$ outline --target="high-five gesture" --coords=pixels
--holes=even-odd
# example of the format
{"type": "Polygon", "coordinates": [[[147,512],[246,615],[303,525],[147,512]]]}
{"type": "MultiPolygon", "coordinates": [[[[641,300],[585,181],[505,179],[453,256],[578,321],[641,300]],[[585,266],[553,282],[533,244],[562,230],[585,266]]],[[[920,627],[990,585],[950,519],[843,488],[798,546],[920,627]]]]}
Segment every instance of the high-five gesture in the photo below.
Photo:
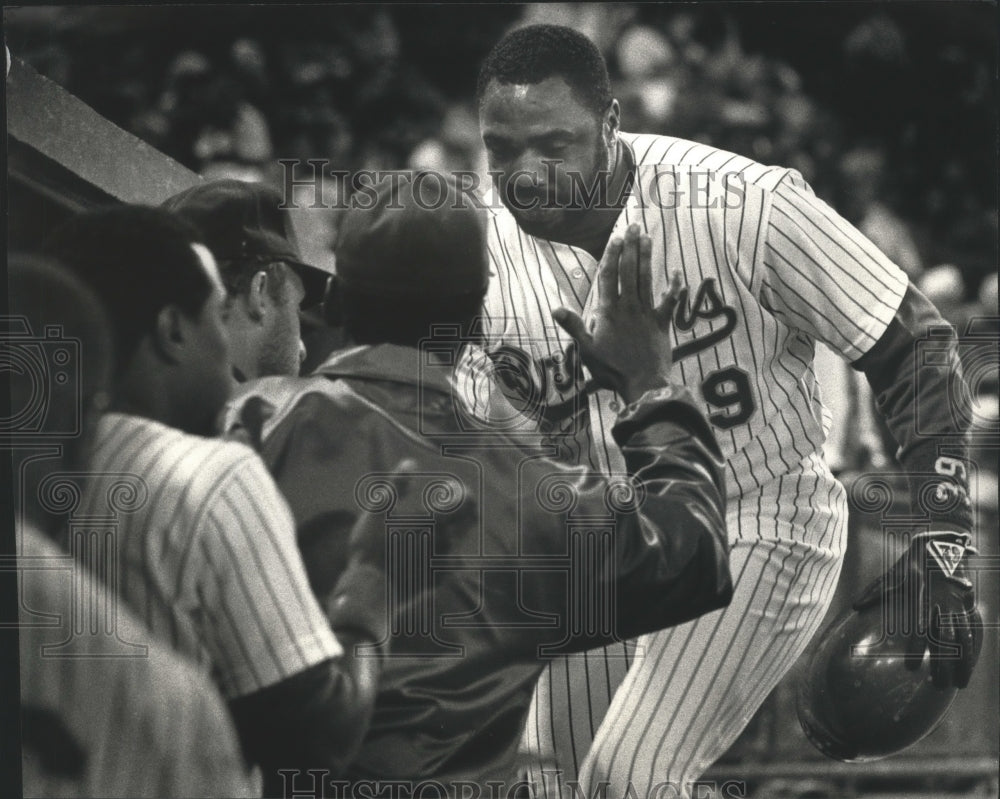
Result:
{"type": "Polygon", "coordinates": [[[672,349],[669,332],[673,313],[681,287],[680,271],[670,272],[668,291],[662,294],[658,305],[653,306],[651,266],[651,241],[634,223],[626,231],[624,238],[611,238],[599,266],[598,277],[599,300],[589,321],[585,323],[577,313],[565,308],[556,309],[552,316],[576,341],[583,364],[590,370],[597,385],[617,392],[630,404],[647,391],[667,385],[671,364],[672,349]]]}

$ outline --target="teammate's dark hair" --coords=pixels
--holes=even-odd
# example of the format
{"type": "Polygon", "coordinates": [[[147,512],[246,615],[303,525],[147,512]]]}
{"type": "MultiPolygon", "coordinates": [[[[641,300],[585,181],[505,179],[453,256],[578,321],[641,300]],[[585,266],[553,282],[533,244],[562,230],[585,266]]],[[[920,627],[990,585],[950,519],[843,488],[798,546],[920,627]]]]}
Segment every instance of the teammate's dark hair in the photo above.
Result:
{"type": "Polygon", "coordinates": [[[480,292],[445,297],[416,299],[408,295],[394,296],[369,292],[342,284],[338,289],[336,298],[339,302],[344,329],[354,342],[361,344],[375,344],[388,343],[417,348],[420,341],[428,337],[434,325],[459,325],[463,339],[468,337],[474,322],[481,310],[484,295],[480,292]]]}
{"type": "Polygon", "coordinates": [[[190,245],[198,240],[193,229],[166,210],[138,205],[125,205],[85,212],[73,218],[55,232],[45,251],[78,276],[93,289],[104,305],[111,323],[116,353],[116,374],[126,369],[140,340],[153,330],[158,313],[167,305],[175,305],[191,316],[199,314],[212,290],[211,281],[190,245]]]}
{"type": "Polygon", "coordinates": [[[40,349],[54,367],[46,384],[37,384],[41,375],[30,369],[12,370],[10,383],[13,418],[23,429],[34,429],[54,439],[63,438],[63,468],[80,468],[84,461],[85,439],[91,431],[80,427],[92,421],[91,411],[100,411],[106,406],[113,361],[111,325],[100,301],[93,291],[67,269],[50,260],[13,253],[8,262],[8,294],[10,311],[14,318],[27,324],[30,338],[10,341],[9,356],[16,359],[19,349],[31,349],[34,344],[42,343],[40,349]]]}
{"type": "Polygon", "coordinates": [[[481,102],[490,83],[495,80],[502,84],[536,84],[552,76],[563,77],[583,104],[597,115],[603,114],[611,102],[612,96],[606,63],[597,46],[582,34],[568,27],[541,24],[515,29],[498,42],[482,64],[478,78],[477,101],[481,102]]]}

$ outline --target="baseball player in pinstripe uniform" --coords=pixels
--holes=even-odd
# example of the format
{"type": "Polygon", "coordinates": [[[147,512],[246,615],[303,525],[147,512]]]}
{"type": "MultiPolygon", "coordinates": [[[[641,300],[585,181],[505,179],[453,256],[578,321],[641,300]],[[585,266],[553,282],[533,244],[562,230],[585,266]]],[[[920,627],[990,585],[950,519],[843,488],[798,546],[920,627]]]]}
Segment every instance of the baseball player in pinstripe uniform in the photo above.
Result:
{"type": "MultiPolygon", "coordinates": [[[[99,422],[78,516],[94,519],[117,509],[116,548],[109,556],[122,566],[116,581],[122,596],[153,634],[210,671],[230,706],[247,757],[262,767],[267,796],[282,792],[284,784],[278,769],[324,768],[336,775],[351,756],[370,713],[381,657],[354,658],[354,640],[377,644],[384,638],[385,610],[377,586],[384,577],[375,565],[353,560],[332,591],[326,616],[312,592],[296,546],[294,522],[288,507],[258,456],[247,446],[210,437],[233,380],[223,324],[224,289],[211,253],[193,239],[193,232],[166,210],[128,206],[80,215],[55,235],[52,251],[91,286],[109,309],[117,355],[110,407],[99,422]],[[114,484],[123,480],[131,486],[130,493],[116,498],[114,484]]],[[[135,642],[142,632],[124,629],[123,639],[135,642]]]]}
{"type": "MultiPolygon", "coordinates": [[[[253,796],[260,793],[245,764],[231,720],[215,684],[182,656],[152,641],[132,657],[109,657],[104,635],[73,635],[91,619],[79,602],[81,596],[98,596],[103,587],[52,540],[64,533],[65,517],[46,512],[46,486],[54,478],[83,469],[94,422],[108,390],[111,365],[110,330],[97,297],[65,270],[43,260],[16,258],[9,265],[9,294],[14,317],[26,321],[32,335],[58,328],[58,343],[76,342],[80,381],[59,382],[56,369],[46,391],[47,407],[37,430],[28,414],[19,415],[18,449],[29,451],[32,464],[21,471],[17,495],[21,501],[16,525],[19,602],[20,726],[23,795],[92,797],[253,796]]],[[[31,370],[12,372],[11,395],[14,409],[31,408],[38,391],[31,370]]],[[[124,607],[118,609],[134,631],[142,627],[124,607]]],[[[0,573],[9,564],[0,560],[0,573]]]]}
{"type": "Polygon", "coordinates": [[[624,134],[601,54],[587,38],[565,27],[539,25],[513,31],[497,45],[481,67],[478,90],[480,125],[495,184],[488,244],[494,276],[484,307],[484,328],[499,387],[536,425],[561,443],[565,457],[605,470],[621,469],[621,456],[607,430],[622,400],[609,391],[591,390],[573,362],[570,333],[586,331],[598,301],[596,269],[604,247],[634,225],[650,236],[655,298],[665,289],[667,266],[682,268],[686,284],[671,330],[678,378],[699,398],[727,456],[728,523],[735,591],[731,606],[679,627],[552,664],[539,680],[523,743],[539,764],[531,776],[539,792],[566,797],[565,782],[579,776],[587,796],[608,782],[611,795],[688,795],[690,782],[729,747],[767,695],[804,649],[823,618],[836,586],[844,552],[847,512],[845,491],[823,462],[822,447],[829,423],[812,366],[814,347],[822,341],[867,375],[900,448],[900,460],[911,476],[912,501],[928,518],[902,563],[865,597],[876,602],[915,584],[906,611],[917,620],[922,600],[940,604],[946,621],[913,633],[920,654],[929,647],[938,681],[964,686],[978,652],[973,591],[968,581],[952,580],[939,598],[920,564],[945,550],[960,562],[969,547],[972,524],[959,423],[950,411],[946,385],[959,366],[954,343],[934,366],[914,364],[914,341],[940,317],[897,267],[822,201],[794,170],[764,166],[738,155],[666,136],[624,134]],[[930,437],[915,436],[917,389],[923,418],[934,419],[930,437]],[[936,448],[943,435],[956,446],[946,458],[936,448]],[[959,644],[958,654],[943,654],[940,641],[959,644]]]}
{"type": "MultiPolygon", "coordinates": [[[[77,608],[74,603],[80,592],[100,592],[96,576],[64,567],[67,557],[50,539],[29,525],[21,529],[21,620],[20,641],[22,718],[23,780],[24,796],[124,797],[259,797],[260,781],[252,777],[242,755],[236,732],[220,693],[208,676],[184,657],[154,640],[145,641],[145,657],[108,658],[99,636],[78,636],[71,657],[50,657],[44,652],[65,642],[77,608]],[[39,613],[61,621],[58,625],[38,623],[39,613]]],[[[133,632],[143,627],[127,608],[119,608],[119,620],[133,632]]]]}

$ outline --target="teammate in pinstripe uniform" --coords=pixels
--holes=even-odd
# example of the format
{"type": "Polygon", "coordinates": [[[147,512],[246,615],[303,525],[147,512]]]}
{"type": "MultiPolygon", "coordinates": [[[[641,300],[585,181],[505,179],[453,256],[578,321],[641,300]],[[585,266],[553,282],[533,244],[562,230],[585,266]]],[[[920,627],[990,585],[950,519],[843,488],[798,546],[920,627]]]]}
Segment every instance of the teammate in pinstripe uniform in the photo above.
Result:
{"type": "Polygon", "coordinates": [[[247,756],[262,767],[268,796],[286,788],[278,769],[325,768],[336,774],[351,755],[370,712],[381,658],[355,658],[347,642],[383,640],[385,616],[369,565],[346,570],[327,609],[329,622],[311,591],[296,545],[291,513],[258,456],[246,446],[209,437],[232,385],[231,368],[223,325],[224,290],[212,256],[173,215],[163,210],[132,206],[83,214],[57,233],[53,249],[69,267],[93,286],[110,311],[117,354],[110,409],[99,422],[79,514],[83,518],[106,517],[117,501],[116,554],[122,572],[115,576],[122,596],[154,635],[209,670],[229,703],[247,756]],[[113,485],[123,480],[134,487],[131,496],[115,496],[113,485]]]}
{"type": "MultiPolygon", "coordinates": [[[[102,587],[54,541],[66,523],[64,517],[46,512],[46,484],[61,474],[83,469],[93,424],[108,389],[111,361],[110,329],[97,297],[65,270],[43,260],[14,259],[9,266],[9,293],[13,317],[26,321],[31,333],[62,344],[75,341],[79,381],[58,382],[56,368],[46,388],[47,407],[37,430],[29,414],[19,414],[18,450],[32,453],[20,474],[16,523],[21,711],[20,715],[23,796],[123,797],[210,796],[238,797],[260,795],[241,754],[234,727],[219,692],[210,679],[181,656],[151,641],[139,657],[108,657],[104,635],[73,635],[89,621],[79,597],[98,596],[102,587]],[[55,339],[43,332],[54,327],[60,332],[55,339]]],[[[12,372],[11,393],[13,409],[31,408],[38,394],[31,369],[12,372]]],[[[142,628],[137,620],[129,620],[133,632],[142,628]]]]}
{"type": "MultiPolygon", "coordinates": [[[[927,511],[932,541],[915,542],[906,564],[940,544],[961,559],[967,550],[972,522],[961,449],[962,432],[950,411],[946,383],[958,367],[954,343],[941,361],[918,375],[912,356],[915,338],[940,317],[893,263],[817,197],[794,170],[763,166],[738,155],[668,136],[623,134],[602,56],[587,38],[567,28],[541,25],[515,30],[497,45],[482,66],[478,88],[480,123],[495,183],[489,244],[493,279],[484,309],[484,328],[498,386],[562,447],[565,457],[606,470],[621,469],[621,456],[607,432],[621,399],[606,391],[591,391],[574,364],[569,334],[553,322],[553,311],[565,307],[559,322],[570,331],[583,330],[596,305],[596,267],[607,242],[634,225],[650,235],[655,298],[665,289],[667,265],[683,269],[687,287],[674,316],[672,335],[678,378],[699,397],[727,455],[728,523],[736,591],[731,606],[685,625],[641,638],[635,651],[626,643],[550,665],[538,684],[524,742],[539,764],[531,778],[549,796],[567,796],[564,782],[578,775],[588,796],[607,780],[612,796],[683,789],[729,747],[767,695],[805,648],[828,608],[841,568],[847,517],[845,492],[821,457],[830,417],[821,402],[812,363],[815,344],[823,341],[867,375],[897,441],[916,505],[927,482],[942,500],[927,511]],[[915,436],[915,386],[934,436],[915,436]],[[940,435],[959,447],[958,458],[938,458],[940,435]]],[[[924,629],[919,649],[929,646],[941,680],[963,686],[976,656],[972,588],[964,583],[944,605],[963,619],[943,634],[962,643],[961,655],[947,660],[924,629]]],[[[478,381],[476,401],[489,413],[489,384],[478,381]]],[[[873,596],[893,593],[902,583],[890,579],[873,596]]],[[[916,566],[909,580],[924,579],[916,566]]],[[[920,608],[906,605],[914,620],[920,608]]]]}
{"type": "MultiPolygon", "coordinates": [[[[259,797],[260,783],[249,774],[230,715],[217,688],[203,671],[158,641],[144,639],[145,657],[108,657],[98,636],[78,636],[71,658],[45,656],[45,647],[57,647],[66,640],[78,593],[101,591],[90,574],[65,568],[66,554],[43,534],[28,525],[21,530],[21,628],[19,632],[21,668],[23,783],[25,796],[121,797],[259,797]],[[60,620],[60,625],[38,624],[38,613],[60,620]]],[[[127,608],[119,608],[119,620],[134,634],[143,627],[127,608]]]]}

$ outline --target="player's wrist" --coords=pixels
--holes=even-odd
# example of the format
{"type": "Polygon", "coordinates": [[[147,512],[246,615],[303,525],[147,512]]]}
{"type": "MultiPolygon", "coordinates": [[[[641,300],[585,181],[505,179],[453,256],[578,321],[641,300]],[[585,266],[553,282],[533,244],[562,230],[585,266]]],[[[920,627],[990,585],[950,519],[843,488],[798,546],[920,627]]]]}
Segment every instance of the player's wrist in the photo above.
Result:
{"type": "Polygon", "coordinates": [[[670,382],[665,376],[658,374],[652,374],[639,377],[627,379],[619,392],[628,406],[636,404],[647,394],[663,390],[671,386],[670,382]]]}
{"type": "Polygon", "coordinates": [[[680,386],[665,381],[662,385],[646,389],[637,398],[625,405],[621,412],[621,416],[626,416],[636,412],[645,407],[674,400],[687,398],[687,392],[680,386]]]}
{"type": "Polygon", "coordinates": [[[952,529],[948,527],[940,526],[935,526],[935,528],[926,532],[915,535],[913,540],[922,540],[939,539],[952,540],[967,547],[971,546],[971,534],[967,531],[958,528],[952,529]]]}
{"type": "Polygon", "coordinates": [[[938,571],[951,580],[956,581],[969,588],[973,587],[966,576],[969,556],[978,554],[978,550],[971,543],[972,538],[969,533],[949,530],[934,530],[914,536],[914,542],[918,547],[922,547],[926,553],[928,568],[938,571]]]}
{"type": "Polygon", "coordinates": [[[636,432],[664,423],[681,428],[688,434],[698,439],[713,452],[717,452],[718,444],[708,422],[698,407],[689,390],[680,384],[668,382],[664,387],[647,390],[634,402],[623,407],[612,430],[612,434],[619,447],[624,447],[636,432]]]}

